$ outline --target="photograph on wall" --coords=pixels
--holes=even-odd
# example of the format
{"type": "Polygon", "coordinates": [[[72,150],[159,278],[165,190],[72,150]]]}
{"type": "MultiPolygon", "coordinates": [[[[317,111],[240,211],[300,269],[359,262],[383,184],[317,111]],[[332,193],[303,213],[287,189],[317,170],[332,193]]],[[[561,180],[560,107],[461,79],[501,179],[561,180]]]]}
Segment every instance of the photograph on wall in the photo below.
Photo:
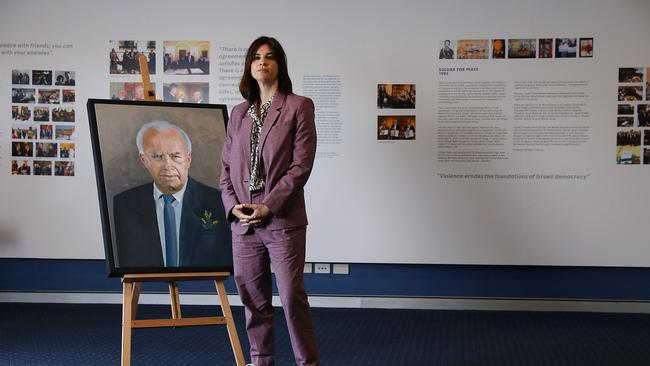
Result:
{"type": "Polygon", "coordinates": [[[165,74],[184,75],[205,75],[209,74],[210,56],[208,41],[164,41],[163,69],[165,74]]]}
{"type": "Polygon", "coordinates": [[[70,161],[55,161],[54,164],[55,169],[54,170],[54,175],[57,176],[74,176],[75,174],[75,169],[74,162],[70,161]]]}
{"type": "Polygon", "coordinates": [[[634,117],[632,116],[621,116],[617,117],[617,127],[634,127],[634,117]]]}
{"type": "Polygon", "coordinates": [[[147,59],[148,71],[151,75],[156,73],[156,41],[128,40],[111,40],[109,43],[109,73],[118,75],[123,74],[140,74],[139,56],[144,54],[147,59]]]}
{"type": "Polygon", "coordinates": [[[60,148],[59,157],[62,158],[74,158],[75,156],[75,144],[73,143],[62,143],[60,144],[60,148]]]}
{"type": "Polygon", "coordinates": [[[11,138],[15,140],[23,140],[28,139],[26,140],[36,139],[37,135],[37,131],[36,127],[30,126],[25,126],[21,124],[14,124],[12,127],[12,131],[11,138]]]}
{"type": "Polygon", "coordinates": [[[232,254],[230,225],[227,221],[218,186],[219,175],[221,170],[220,155],[225,139],[227,112],[225,105],[182,104],[178,103],[101,100],[91,99],[88,104],[90,126],[103,227],[105,250],[111,275],[148,272],[232,271],[232,254]]]}
{"type": "Polygon", "coordinates": [[[646,129],[645,131],[644,129],[643,144],[645,146],[650,146],[650,129],[646,129]]]}
{"type": "Polygon", "coordinates": [[[45,106],[45,107],[40,106],[38,107],[34,107],[34,121],[39,122],[46,122],[50,120],[50,111],[49,107],[45,106]]]}
{"type": "Polygon", "coordinates": [[[638,83],[643,82],[644,75],[642,67],[623,67],[619,68],[618,75],[618,81],[621,83],[638,83]]]}
{"type": "Polygon", "coordinates": [[[618,86],[618,101],[641,101],[643,96],[642,86],[618,86]]]}
{"type": "Polygon", "coordinates": [[[415,84],[378,84],[377,91],[377,108],[382,109],[414,109],[416,101],[416,91],[415,84]]]}
{"type": "Polygon", "coordinates": [[[489,40],[485,39],[479,40],[458,40],[457,45],[457,59],[489,59],[489,40]]]}
{"type": "Polygon", "coordinates": [[[31,175],[31,162],[28,160],[12,160],[11,163],[12,168],[11,169],[11,174],[14,175],[31,175]]]}
{"type": "Polygon", "coordinates": [[[634,105],[630,104],[618,104],[617,110],[617,114],[622,115],[633,115],[634,113],[634,105]]]}
{"type": "Polygon", "coordinates": [[[53,138],[53,125],[49,124],[41,124],[39,127],[39,138],[42,140],[52,140],[53,138]]]}
{"type": "Polygon", "coordinates": [[[75,86],[76,83],[75,78],[75,72],[73,71],[55,71],[55,85],[60,86],[75,86]]]}
{"type": "Polygon", "coordinates": [[[12,156],[15,157],[33,157],[34,155],[34,150],[33,143],[31,142],[20,142],[12,141],[12,156]]]}
{"type": "MultiPolygon", "coordinates": [[[[110,93],[111,99],[116,100],[144,100],[144,87],[142,82],[110,82],[110,93]]],[[[155,83],[151,83],[153,89],[155,90],[156,85],[155,83]]]]}
{"type": "Polygon", "coordinates": [[[37,176],[51,176],[52,174],[52,161],[44,160],[34,160],[33,163],[33,175],[37,176]]]}
{"type": "Polygon", "coordinates": [[[30,88],[12,88],[12,103],[35,103],[36,89],[30,88]]]}
{"type": "Polygon", "coordinates": [[[52,121],[55,122],[75,122],[75,112],[74,108],[70,107],[64,107],[62,108],[53,108],[52,111],[52,121]]]}
{"type": "Polygon", "coordinates": [[[12,84],[19,85],[29,85],[30,83],[30,70],[24,69],[13,69],[12,72],[12,84]]]}
{"type": "Polygon", "coordinates": [[[32,115],[31,108],[27,106],[12,106],[12,119],[16,121],[30,121],[32,115]]]}
{"type": "Polygon", "coordinates": [[[62,92],[62,102],[65,103],[74,103],[75,101],[76,94],[75,89],[63,89],[62,92]]]}
{"type": "Polygon", "coordinates": [[[491,58],[496,59],[505,59],[506,56],[505,51],[505,39],[495,39],[493,40],[492,41],[492,47],[491,58]]]}
{"type": "Polygon", "coordinates": [[[416,120],[415,116],[378,116],[377,121],[377,140],[415,140],[416,136],[415,132],[416,124],[416,120]]]}
{"type": "Polygon", "coordinates": [[[508,39],[508,59],[529,58],[536,58],[536,39],[508,39]]]}
{"type": "Polygon", "coordinates": [[[36,152],[35,156],[37,157],[52,158],[57,157],[57,153],[58,145],[57,143],[45,142],[38,142],[34,145],[36,145],[36,152]]]}
{"type": "Polygon", "coordinates": [[[643,165],[650,164],[650,148],[644,148],[643,151],[643,165]]]}
{"type": "Polygon", "coordinates": [[[455,59],[455,54],[456,44],[455,40],[451,40],[448,39],[441,41],[441,45],[439,51],[438,59],[455,59]]]}
{"type": "Polygon", "coordinates": [[[60,99],[61,94],[59,89],[38,89],[38,104],[60,104],[61,97],[60,99]]]}
{"type": "Polygon", "coordinates": [[[70,141],[74,140],[74,137],[75,127],[70,125],[56,125],[55,128],[55,139],[58,140],[65,140],[70,141]]]}
{"type": "Polygon", "coordinates": [[[582,57],[593,57],[593,38],[580,38],[579,48],[580,50],[579,56],[582,57]]]}
{"type": "Polygon", "coordinates": [[[556,58],[575,58],[577,53],[577,38],[557,38],[555,41],[556,46],[555,49],[556,58]]]}
{"type": "Polygon", "coordinates": [[[183,82],[181,83],[163,83],[163,100],[166,102],[191,103],[202,104],[209,103],[209,82],[199,83],[183,82]]]}
{"type": "Polygon", "coordinates": [[[543,39],[539,39],[539,58],[553,58],[553,39],[551,38],[541,38],[543,39]]]}
{"type": "Polygon", "coordinates": [[[631,164],[640,164],[640,160],[641,130],[632,130],[620,131],[617,134],[616,163],[624,165],[631,164]]]}
{"type": "Polygon", "coordinates": [[[52,85],[52,71],[48,70],[34,70],[33,69],[32,74],[33,85],[52,85]]]}

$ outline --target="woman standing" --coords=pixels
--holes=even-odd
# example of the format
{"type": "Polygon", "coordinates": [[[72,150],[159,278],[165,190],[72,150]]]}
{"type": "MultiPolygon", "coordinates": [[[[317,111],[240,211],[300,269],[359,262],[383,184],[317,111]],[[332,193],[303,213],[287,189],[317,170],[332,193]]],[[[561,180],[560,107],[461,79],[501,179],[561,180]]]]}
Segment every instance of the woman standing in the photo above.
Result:
{"type": "Polygon", "coordinates": [[[308,98],[293,94],[284,51],[278,41],[270,37],[260,37],[251,44],[246,55],[245,68],[240,84],[240,91],[246,101],[233,109],[222,154],[222,168],[220,184],[224,206],[232,226],[235,281],[245,310],[247,331],[252,361],[257,366],[274,365],[274,347],[271,264],[273,268],[286,319],[296,363],[300,365],[320,365],[318,351],[303,279],[307,220],[303,188],[311,172],[316,148],[316,133],[313,102],[308,98]]]}

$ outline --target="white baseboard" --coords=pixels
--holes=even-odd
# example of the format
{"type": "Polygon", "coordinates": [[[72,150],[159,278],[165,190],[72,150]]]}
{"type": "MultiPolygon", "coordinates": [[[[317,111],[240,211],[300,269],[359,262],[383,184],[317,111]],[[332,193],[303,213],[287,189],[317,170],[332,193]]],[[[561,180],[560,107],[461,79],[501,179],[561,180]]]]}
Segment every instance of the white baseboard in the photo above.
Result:
{"type": "MultiPolygon", "coordinates": [[[[334,296],[309,296],[309,302],[313,308],[370,308],[393,309],[446,310],[514,311],[551,311],[576,312],[644,313],[650,313],[650,302],[636,301],[618,301],[543,299],[512,299],[490,298],[424,298],[402,297],[356,297],[334,296]]],[[[83,293],[61,292],[0,292],[0,303],[61,303],[84,304],[122,304],[122,293],[83,293]]],[[[181,305],[219,305],[219,297],[215,294],[181,294],[181,305]]],[[[169,305],[169,293],[146,293],[141,295],[140,304],[148,304],[169,305]]],[[[231,306],[242,306],[241,301],[237,295],[227,295],[231,306]]],[[[273,302],[274,306],[282,306],[278,297],[274,295],[273,302]]]]}

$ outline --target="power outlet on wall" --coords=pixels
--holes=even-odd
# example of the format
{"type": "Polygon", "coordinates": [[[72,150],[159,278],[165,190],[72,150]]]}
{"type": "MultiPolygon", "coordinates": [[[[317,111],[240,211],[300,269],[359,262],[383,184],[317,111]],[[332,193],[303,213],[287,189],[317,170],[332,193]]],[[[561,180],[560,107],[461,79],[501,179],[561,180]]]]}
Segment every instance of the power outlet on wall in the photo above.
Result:
{"type": "Polygon", "coordinates": [[[324,274],[322,273],[327,273],[327,274],[331,272],[329,263],[314,263],[315,267],[314,272],[324,274]]]}

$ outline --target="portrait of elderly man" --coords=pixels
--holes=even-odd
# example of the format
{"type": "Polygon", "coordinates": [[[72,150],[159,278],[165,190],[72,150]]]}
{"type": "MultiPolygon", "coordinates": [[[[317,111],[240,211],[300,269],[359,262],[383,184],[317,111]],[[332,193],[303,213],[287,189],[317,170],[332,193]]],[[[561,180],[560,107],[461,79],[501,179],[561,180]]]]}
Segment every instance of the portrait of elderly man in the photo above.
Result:
{"type": "Polygon", "coordinates": [[[195,180],[188,174],[192,160],[192,143],[186,132],[178,126],[164,120],[156,120],[142,126],[138,131],[136,141],[140,161],[151,177],[152,181],[117,194],[114,198],[114,218],[118,267],[182,267],[225,266],[232,262],[231,235],[219,191],[195,180]]]}

